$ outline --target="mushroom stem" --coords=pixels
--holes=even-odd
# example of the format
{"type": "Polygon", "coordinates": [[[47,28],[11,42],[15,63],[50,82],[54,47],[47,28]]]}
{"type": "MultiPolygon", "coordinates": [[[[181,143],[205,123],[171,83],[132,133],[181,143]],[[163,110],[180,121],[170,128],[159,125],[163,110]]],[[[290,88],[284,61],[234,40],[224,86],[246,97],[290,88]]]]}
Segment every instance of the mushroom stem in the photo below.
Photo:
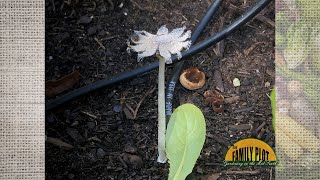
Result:
{"type": "Polygon", "coordinates": [[[165,134],[166,128],[165,109],[165,59],[159,56],[159,74],[158,81],[159,79],[158,86],[158,157],[157,162],[162,163],[166,163],[167,160],[165,150],[165,134]]]}

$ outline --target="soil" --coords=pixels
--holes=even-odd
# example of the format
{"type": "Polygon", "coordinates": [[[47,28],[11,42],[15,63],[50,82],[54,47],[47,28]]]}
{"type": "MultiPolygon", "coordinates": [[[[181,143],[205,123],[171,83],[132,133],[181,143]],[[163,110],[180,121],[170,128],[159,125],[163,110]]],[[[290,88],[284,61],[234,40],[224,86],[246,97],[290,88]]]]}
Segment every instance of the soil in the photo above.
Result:
{"type": "MultiPolygon", "coordinates": [[[[204,87],[195,91],[188,90],[178,84],[175,93],[174,108],[186,102],[191,102],[200,108],[205,116],[207,128],[207,136],[204,147],[192,173],[194,179],[274,179],[274,167],[240,167],[228,168],[222,166],[227,147],[241,138],[252,137],[263,139],[274,148],[274,141],[270,101],[268,95],[274,83],[275,68],[274,63],[274,3],[271,3],[259,16],[229,36],[217,46],[212,47],[186,60],[185,68],[195,66],[206,74],[207,81],[204,87]],[[203,94],[206,90],[213,90],[217,88],[222,91],[221,94],[231,102],[224,103],[224,113],[216,113],[211,106],[206,104],[203,94]],[[233,87],[233,78],[238,78],[241,83],[240,87],[233,87]]],[[[46,136],[66,143],[63,147],[58,147],[56,143],[46,143],[46,179],[167,179],[169,164],[157,164],[157,70],[116,85],[112,87],[94,92],[77,99],[46,114],[46,136]],[[137,112],[136,117],[132,117],[128,109],[135,108],[141,100],[141,105],[137,112]]],[[[144,30],[155,33],[159,27],[165,24],[170,27],[186,27],[193,30],[208,8],[210,1],[174,0],[155,1],[149,0],[68,0],[62,1],[46,0],[46,80],[59,79],[77,69],[81,75],[79,82],[70,91],[102,79],[112,77],[118,73],[140,67],[157,59],[153,57],[147,58],[140,62],[136,62],[136,54],[129,55],[126,50],[127,46],[126,42],[134,30],[144,30]]],[[[254,0],[226,0],[221,6],[212,21],[204,31],[200,41],[212,35],[222,27],[231,23],[245,10],[253,4],[254,0]]],[[[168,79],[172,73],[172,65],[168,65],[166,69],[168,79]]]]}

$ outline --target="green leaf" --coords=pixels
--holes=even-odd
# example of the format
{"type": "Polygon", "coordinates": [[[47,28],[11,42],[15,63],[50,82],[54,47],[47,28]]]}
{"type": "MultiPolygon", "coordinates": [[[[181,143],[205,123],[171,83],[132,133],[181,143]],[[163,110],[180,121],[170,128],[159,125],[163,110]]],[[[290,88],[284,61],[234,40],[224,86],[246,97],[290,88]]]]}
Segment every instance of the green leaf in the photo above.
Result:
{"type": "Polygon", "coordinates": [[[281,35],[280,33],[276,33],[276,40],[275,45],[276,43],[276,48],[277,50],[281,50],[286,48],[287,41],[285,36],[281,35]]]}
{"type": "Polygon", "coordinates": [[[169,121],[166,136],[166,153],[169,160],[170,167],[169,172],[169,180],[183,180],[191,173],[196,161],[198,158],[205,141],[206,130],[206,126],[204,116],[199,108],[192,104],[184,104],[175,109],[169,121]]]}
{"type": "Polygon", "coordinates": [[[310,34],[312,29],[308,25],[301,23],[303,22],[298,22],[300,23],[293,24],[290,26],[287,32],[287,45],[284,51],[284,58],[286,62],[289,69],[294,69],[304,62],[307,58],[309,54],[310,51],[309,46],[309,42],[310,34]]]}
{"type": "Polygon", "coordinates": [[[283,36],[285,36],[288,28],[292,23],[289,18],[287,13],[285,12],[283,12],[279,11],[279,13],[278,11],[275,17],[276,27],[277,27],[276,29],[276,33],[280,33],[283,36]]]}
{"type": "Polygon", "coordinates": [[[319,0],[297,0],[297,3],[300,9],[300,15],[303,19],[304,18],[305,23],[309,23],[311,24],[319,21],[318,17],[320,16],[319,5],[319,0]]]}
{"type": "Polygon", "coordinates": [[[272,124],[274,131],[276,126],[275,122],[276,120],[275,114],[276,116],[276,89],[275,86],[271,92],[270,97],[271,102],[272,114],[272,124]]]}

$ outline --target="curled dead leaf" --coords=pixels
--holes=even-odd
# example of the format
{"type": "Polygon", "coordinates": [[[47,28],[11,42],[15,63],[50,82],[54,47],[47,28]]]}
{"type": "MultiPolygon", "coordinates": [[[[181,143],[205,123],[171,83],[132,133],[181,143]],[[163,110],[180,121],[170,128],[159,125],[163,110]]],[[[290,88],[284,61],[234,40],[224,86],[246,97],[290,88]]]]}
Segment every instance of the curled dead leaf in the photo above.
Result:
{"type": "Polygon", "coordinates": [[[56,80],[50,80],[45,83],[45,87],[46,87],[45,91],[45,95],[48,97],[52,97],[57,95],[71,88],[76,84],[78,83],[80,79],[80,75],[79,71],[75,71],[65,76],[60,79],[56,80]]]}

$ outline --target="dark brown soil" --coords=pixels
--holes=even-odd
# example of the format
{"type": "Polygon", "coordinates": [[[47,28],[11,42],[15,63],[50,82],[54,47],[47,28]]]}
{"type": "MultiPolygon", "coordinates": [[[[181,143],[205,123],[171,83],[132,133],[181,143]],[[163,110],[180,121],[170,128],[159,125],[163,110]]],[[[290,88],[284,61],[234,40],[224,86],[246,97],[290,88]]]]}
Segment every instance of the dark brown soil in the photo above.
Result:
{"type": "MultiPolygon", "coordinates": [[[[157,150],[157,70],[115,86],[86,95],[46,114],[46,135],[60,140],[72,145],[72,149],[61,148],[46,142],[46,179],[166,179],[169,165],[156,163],[157,150]],[[141,99],[150,91],[152,91],[143,101],[134,120],[125,113],[129,107],[135,108],[141,99]]],[[[238,30],[220,44],[221,48],[212,47],[186,60],[186,67],[195,66],[206,74],[207,84],[199,90],[190,91],[178,85],[176,89],[174,108],[186,102],[192,102],[203,111],[207,126],[207,138],[202,152],[194,169],[193,175],[197,179],[205,179],[212,174],[220,179],[274,179],[274,169],[265,167],[225,168],[222,163],[229,145],[244,137],[257,137],[265,140],[274,147],[274,138],[271,123],[271,109],[268,95],[274,83],[274,28],[272,24],[274,20],[274,2],[260,16],[238,30]],[[221,87],[221,79],[216,75],[221,72],[224,98],[238,96],[241,100],[224,104],[224,112],[220,114],[214,112],[211,106],[206,105],[203,95],[204,91],[221,87]],[[240,78],[241,87],[234,87],[232,83],[234,78],[240,78]]],[[[155,33],[160,26],[166,24],[172,27],[186,27],[193,30],[204,14],[211,1],[173,0],[156,1],[148,0],[126,0],[122,1],[102,0],[46,0],[46,80],[58,79],[76,70],[81,72],[80,82],[74,88],[82,87],[98,80],[111,77],[118,73],[135,68],[156,60],[155,58],[147,58],[138,63],[134,54],[129,55],[126,50],[127,46],[126,41],[134,30],[144,30],[155,33]]],[[[201,36],[200,41],[216,33],[222,24],[228,25],[255,1],[247,1],[226,0],[201,36]],[[230,3],[239,8],[230,8],[230,3]]],[[[167,77],[171,75],[172,65],[167,67],[167,77]]]]}

